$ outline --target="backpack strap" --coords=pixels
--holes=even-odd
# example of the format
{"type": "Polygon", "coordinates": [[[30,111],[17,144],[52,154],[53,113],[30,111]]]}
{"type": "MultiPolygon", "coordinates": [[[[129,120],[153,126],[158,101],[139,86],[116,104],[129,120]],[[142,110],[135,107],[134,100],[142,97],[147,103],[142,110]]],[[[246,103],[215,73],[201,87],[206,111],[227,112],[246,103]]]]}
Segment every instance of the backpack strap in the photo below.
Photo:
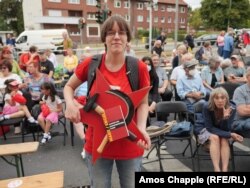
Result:
{"type": "Polygon", "coordinates": [[[88,72],[88,84],[87,97],[89,94],[89,92],[92,86],[96,75],[95,74],[96,68],[100,68],[99,67],[101,63],[102,58],[102,54],[97,54],[93,56],[91,61],[89,65],[88,72]]]}
{"type": "MultiPolygon", "coordinates": [[[[126,73],[131,87],[132,91],[138,90],[139,88],[139,80],[138,59],[130,56],[126,56],[125,60],[126,64],[126,73]]],[[[89,65],[88,72],[88,86],[87,97],[89,94],[89,92],[92,86],[96,76],[96,68],[99,68],[102,58],[102,54],[98,54],[93,56],[91,61],[89,65]]]]}
{"type": "Polygon", "coordinates": [[[139,67],[138,63],[138,59],[134,57],[130,56],[126,56],[125,63],[126,61],[126,71],[127,71],[126,73],[128,77],[128,78],[132,91],[135,91],[139,89],[139,72],[138,67],[139,67]]]}

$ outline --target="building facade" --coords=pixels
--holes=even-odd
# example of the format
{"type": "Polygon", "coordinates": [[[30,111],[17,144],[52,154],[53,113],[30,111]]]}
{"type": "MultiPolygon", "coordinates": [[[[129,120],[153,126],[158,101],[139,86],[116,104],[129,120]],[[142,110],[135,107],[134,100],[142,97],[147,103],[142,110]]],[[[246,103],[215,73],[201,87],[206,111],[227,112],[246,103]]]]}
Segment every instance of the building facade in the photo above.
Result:
{"type": "MultiPolygon", "coordinates": [[[[96,22],[95,12],[98,10],[96,6],[96,0],[23,0],[24,23],[26,30],[35,29],[53,29],[66,28],[74,41],[80,41],[82,35],[84,43],[98,42],[100,39],[100,31],[101,25],[96,22]],[[80,18],[85,18],[86,23],[82,31],[78,26],[78,22],[80,18]],[[33,6],[30,6],[32,2],[33,6]]],[[[168,33],[173,32],[175,27],[176,0],[158,0],[157,4],[153,6],[152,0],[101,0],[102,9],[107,8],[112,11],[112,15],[118,14],[124,17],[129,24],[133,35],[136,36],[137,31],[141,29],[149,29],[149,6],[152,6],[152,27],[157,29],[166,31],[168,33]]],[[[178,17],[178,28],[183,30],[187,29],[188,6],[183,0],[179,0],[178,17]]]]}

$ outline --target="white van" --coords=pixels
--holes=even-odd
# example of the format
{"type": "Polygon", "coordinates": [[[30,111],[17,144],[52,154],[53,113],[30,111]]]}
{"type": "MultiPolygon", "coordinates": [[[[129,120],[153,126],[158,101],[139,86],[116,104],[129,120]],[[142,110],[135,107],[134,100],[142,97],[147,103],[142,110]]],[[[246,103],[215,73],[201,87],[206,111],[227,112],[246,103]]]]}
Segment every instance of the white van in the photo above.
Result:
{"type": "Polygon", "coordinates": [[[30,30],[24,31],[17,37],[16,42],[16,49],[19,51],[28,51],[30,47],[34,45],[34,46],[38,47],[38,50],[50,49],[56,52],[58,49],[59,51],[63,50],[63,46],[56,46],[53,44],[59,43],[63,41],[62,33],[68,31],[65,29],[47,29],[43,30],[30,30]]]}

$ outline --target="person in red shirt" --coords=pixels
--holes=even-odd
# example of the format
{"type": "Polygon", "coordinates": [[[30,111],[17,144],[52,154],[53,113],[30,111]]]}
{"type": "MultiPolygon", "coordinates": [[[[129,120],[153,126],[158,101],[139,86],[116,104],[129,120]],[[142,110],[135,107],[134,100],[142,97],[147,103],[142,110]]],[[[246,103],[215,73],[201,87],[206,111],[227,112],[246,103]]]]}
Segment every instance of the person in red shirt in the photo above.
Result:
{"type": "Polygon", "coordinates": [[[29,52],[25,53],[22,54],[19,59],[19,65],[22,70],[26,72],[27,72],[26,68],[28,64],[35,61],[36,62],[40,62],[39,56],[37,52],[38,50],[36,46],[32,46],[29,48],[29,52]]]}
{"type": "MultiPolygon", "coordinates": [[[[117,170],[119,174],[121,187],[131,188],[134,187],[135,172],[141,170],[142,157],[145,149],[149,149],[151,145],[150,137],[146,131],[146,125],[148,113],[148,94],[142,100],[140,104],[137,108],[134,120],[138,129],[142,134],[145,141],[141,140],[137,142],[133,142],[125,138],[124,138],[108,143],[108,147],[105,147],[103,152],[100,157],[95,163],[91,163],[93,155],[94,129],[92,125],[88,127],[85,138],[86,140],[85,146],[86,154],[86,159],[89,171],[92,186],[94,187],[111,188],[111,182],[112,172],[114,161],[116,164],[117,170]]],[[[99,69],[102,74],[112,88],[115,88],[127,94],[132,92],[126,72],[125,53],[126,44],[131,41],[131,32],[127,23],[121,16],[115,15],[108,18],[102,26],[101,37],[102,42],[105,44],[106,51],[103,55],[99,69]]],[[[80,113],[74,101],[74,90],[82,83],[88,79],[88,68],[91,61],[91,57],[87,57],[76,69],[75,72],[71,77],[64,88],[64,94],[66,105],[65,117],[74,122],[80,122],[80,113]]],[[[143,62],[138,60],[139,84],[139,89],[150,85],[150,79],[147,67],[143,62]]],[[[90,91],[91,94],[95,93],[96,87],[96,81],[94,81],[90,91]]],[[[95,125],[95,127],[104,126],[103,125],[95,125]]]]}

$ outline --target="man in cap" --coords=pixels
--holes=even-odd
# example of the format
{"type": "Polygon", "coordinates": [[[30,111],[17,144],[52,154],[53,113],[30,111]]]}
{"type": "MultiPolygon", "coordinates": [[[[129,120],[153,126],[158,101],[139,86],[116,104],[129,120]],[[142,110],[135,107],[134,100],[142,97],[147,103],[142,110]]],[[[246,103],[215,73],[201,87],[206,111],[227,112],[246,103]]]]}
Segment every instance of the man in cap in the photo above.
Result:
{"type": "Polygon", "coordinates": [[[203,98],[206,96],[206,90],[203,84],[201,77],[197,74],[196,73],[196,68],[195,68],[198,63],[196,60],[192,60],[187,62],[184,64],[185,75],[181,77],[177,80],[176,86],[177,92],[179,96],[186,104],[189,112],[193,113],[194,111],[193,105],[198,102],[204,102],[203,98]]]}
{"type": "Polygon", "coordinates": [[[232,64],[233,65],[229,67],[224,70],[225,78],[226,76],[226,81],[234,83],[245,83],[246,81],[246,76],[245,78],[246,70],[244,66],[240,66],[240,64],[239,57],[237,55],[233,55],[230,57],[232,64]]]}

